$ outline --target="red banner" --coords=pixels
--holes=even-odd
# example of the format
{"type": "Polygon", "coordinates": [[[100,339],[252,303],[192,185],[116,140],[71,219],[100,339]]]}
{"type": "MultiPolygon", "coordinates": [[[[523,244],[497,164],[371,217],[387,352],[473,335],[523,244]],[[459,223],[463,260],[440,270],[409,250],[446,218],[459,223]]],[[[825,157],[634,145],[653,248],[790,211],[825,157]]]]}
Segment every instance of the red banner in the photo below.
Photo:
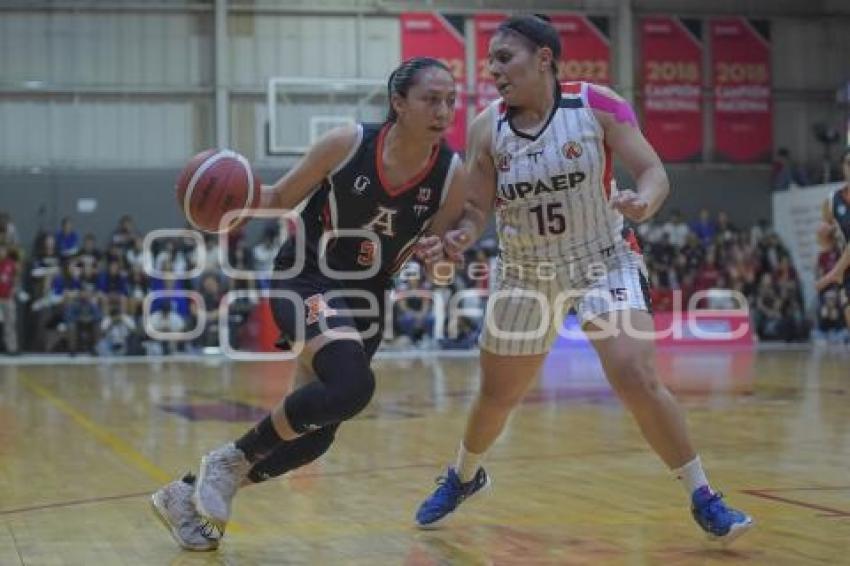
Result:
{"type": "Polygon", "coordinates": [[[649,17],[641,21],[642,64],[641,71],[643,94],[642,100],[643,110],[644,134],[664,161],[691,161],[701,159],[702,150],[701,74],[702,44],[697,36],[677,17],[649,17]]]}
{"type": "Polygon", "coordinates": [[[456,150],[461,150],[465,147],[466,125],[466,103],[465,88],[466,78],[464,38],[460,32],[440,14],[433,12],[401,14],[402,36],[402,56],[404,60],[419,56],[427,56],[440,59],[451,69],[457,85],[457,95],[455,109],[455,120],[452,128],[447,132],[446,139],[449,145],[456,150]]]}
{"type": "Polygon", "coordinates": [[[500,13],[478,13],[474,17],[476,56],[476,112],[480,112],[491,102],[499,97],[495,84],[489,71],[488,57],[490,40],[495,33],[498,26],[508,16],[500,13]]]}
{"type": "MultiPolygon", "coordinates": [[[[610,49],[609,40],[600,28],[583,15],[560,14],[551,16],[551,22],[559,34],[562,46],[562,57],[559,63],[559,81],[584,81],[605,84],[611,83],[610,66],[610,49]]],[[[476,110],[480,111],[499,96],[489,71],[488,58],[490,41],[498,26],[508,16],[501,13],[481,13],[475,15],[476,75],[476,110]]]]}
{"type": "Polygon", "coordinates": [[[735,162],[756,162],[769,160],[772,152],[772,110],[770,64],[770,45],[765,35],[744,18],[724,18],[711,21],[713,83],[715,99],[714,104],[714,130],[716,159],[735,162]]]}
{"type": "Polygon", "coordinates": [[[597,25],[584,16],[580,15],[553,15],[551,18],[552,24],[558,32],[561,40],[562,50],[562,56],[559,62],[559,81],[583,81],[607,85],[611,83],[610,64],[610,50],[609,39],[597,25]]]}

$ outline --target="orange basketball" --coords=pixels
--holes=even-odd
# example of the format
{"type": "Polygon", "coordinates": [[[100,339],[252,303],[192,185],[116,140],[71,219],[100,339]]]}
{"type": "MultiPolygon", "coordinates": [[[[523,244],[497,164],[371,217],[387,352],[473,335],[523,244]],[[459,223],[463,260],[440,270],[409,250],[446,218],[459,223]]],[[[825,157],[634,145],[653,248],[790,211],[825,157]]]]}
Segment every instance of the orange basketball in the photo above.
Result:
{"type": "Polygon", "coordinates": [[[177,201],[189,223],[198,230],[215,233],[229,230],[244,220],[238,215],[226,226],[221,225],[223,217],[229,212],[257,208],[260,202],[261,182],[244,156],[229,150],[210,149],[194,156],[184,168],[177,180],[176,187],[176,195],[177,201]]]}

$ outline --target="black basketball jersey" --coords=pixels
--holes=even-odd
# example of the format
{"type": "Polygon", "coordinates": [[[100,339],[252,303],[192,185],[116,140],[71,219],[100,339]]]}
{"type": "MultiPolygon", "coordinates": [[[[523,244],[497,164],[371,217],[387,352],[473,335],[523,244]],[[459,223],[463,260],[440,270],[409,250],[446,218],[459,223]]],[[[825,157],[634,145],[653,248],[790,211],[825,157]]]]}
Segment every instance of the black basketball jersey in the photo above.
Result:
{"type": "Polygon", "coordinates": [[[832,196],[831,203],[832,213],[842,232],[846,243],[850,246],[850,203],[845,195],[848,192],[844,189],[839,189],[834,192],[832,196]]]}
{"type": "MultiPolygon", "coordinates": [[[[425,168],[402,186],[392,187],[383,179],[382,154],[384,140],[391,124],[359,124],[356,144],[348,157],[329,175],[309,199],[301,214],[305,229],[307,265],[314,267],[318,257],[320,240],[324,234],[327,241],[325,260],[334,271],[352,271],[378,270],[371,280],[387,280],[402,267],[412,253],[413,245],[428,227],[433,216],[446,198],[454,169],[461,161],[444,142],[435,147],[425,168]],[[364,231],[373,234],[372,238],[364,237],[364,231]]],[[[293,244],[282,248],[280,256],[292,256],[293,244]]]]}

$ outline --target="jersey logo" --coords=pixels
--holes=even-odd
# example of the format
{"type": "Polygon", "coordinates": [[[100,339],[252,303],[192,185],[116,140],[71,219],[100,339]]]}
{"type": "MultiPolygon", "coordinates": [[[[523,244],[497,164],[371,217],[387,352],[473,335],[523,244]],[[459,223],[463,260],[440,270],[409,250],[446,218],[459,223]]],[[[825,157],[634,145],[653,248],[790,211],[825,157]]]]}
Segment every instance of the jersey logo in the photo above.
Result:
{"type": "Polygon", "coordinates": [[[530,152],[526,155],[530,158],[533,158],[535,165],[538,161],[538,157],[542,157],[544,152],[542,150],[534,152],[530,152]]]}
{"type": "Polygon", "coordinates": [[[309,325],[315,323],[323,316],[327,318],[338,314],[337,310],[330,307],[325,301],[321,294],[316,294],[305,299],[305,305],[307,309],[306,323],[309,325]]]}
{"type": "Polygon", "coordinates": [[[511,155],[507,153],[499,153],[496,157],[496,165],[499,171],[504,172],[509,172],[510,170],[511,155]]]}
{"type": "Polygon", "coordinates": [[[417,217],[420,217],[424,215],[429,209],[429,207],[425,205],[418,204],[413,206],[414,213],[415,213],[417,217]]]}
{"type": "Polygon", "coordinates": [[[575,159],[581,157],[583,150],[582,146],[578,142],[570,141],[562,145],[562,152],[565,158],[570,159],[575,159]]]}
{"type": "Polygon", "coordinates": [[[574,189],[580,185],[588,177],[583,171],[575,171],[568,174],[555,175],[546,180],[541,178],[537,179],[536,183],[521,181],[514,183],[500,184],[498,191],[498,195],[507,200],[511,201],[524,198],[530,195],[536,196],[542,193],[549,193],[574,189]]]}
{"type": "Polygon", "coordinates": [[[394,225],[394,218],[398,211],[391,208],[385,207],[378,205],[378,211],[370,222],[364,225],[365,229],[377,232],[387,237],[395,237],[394,225]]]}
{"type": "Polygon", "coordinates": [[[420,187],[417,196],[417,202],[422,203],[426,203],[430,200],[432,193],[432,189],[429,187],[420,187]]]}
{"type": "Polygon", "coordinates": [[[842,215],[842,217],[845,213],[846,215],[847,209],[844,204],[840,204],[837,208],[837,211],[838,215],[842,215]]]}
{"type": "Polygon", "coordinates": [[[363,195],[367,188],[370,183],[370,179],[364,175],[360,175],[355,179],[352,191],[353,193],[359,196],[363,195]]]}

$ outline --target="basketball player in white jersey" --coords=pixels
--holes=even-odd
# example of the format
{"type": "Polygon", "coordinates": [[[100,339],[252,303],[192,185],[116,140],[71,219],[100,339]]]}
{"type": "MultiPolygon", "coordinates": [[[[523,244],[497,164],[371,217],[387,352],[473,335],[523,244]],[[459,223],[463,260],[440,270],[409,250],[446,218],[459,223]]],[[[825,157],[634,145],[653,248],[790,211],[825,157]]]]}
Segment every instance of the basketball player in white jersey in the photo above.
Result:
{"type": "Polygon", "coordinates": [[[623,235],[623,217],[642,223],[659,209],[670,190],[664,167],[640,131],[631,106],[607,88],[583,83],[558,85],[556,74],[560,45],[557,33],[547,21],[535,16],[514,16],[501,24],[489,45],[489,67],[502,98],[483,111],[472,123],[467,159],[470,182],[465,215],[457,230],[447,233],[444,243],[447,254],[456,259],[480,236],[494,207],[501,241],[496,289],[490,298],[480,341],[482,385],[472,407],[456,462],[440,480],[438,489],[420,506],[415,519],[422,528],[436,525],[464,501],[490,484],[480,460],[502,431],[507,418],[534,380],[570,305],[576,309],[583,328],[598,353],[609,382],[635,418],[646,440],[684,485],[694,518],[710,537],[730,541],[753,525],[750,517],[725,505],[720,494],[711,489],[687,432],[685,420],[677,402],[658,379],[654,365],[653,325],[648,297],[645,268],[633,235],[623,235]],[[612,154],[617,155],[635,178],[636,190],[616,191],[612,176],[612,154]]]}

